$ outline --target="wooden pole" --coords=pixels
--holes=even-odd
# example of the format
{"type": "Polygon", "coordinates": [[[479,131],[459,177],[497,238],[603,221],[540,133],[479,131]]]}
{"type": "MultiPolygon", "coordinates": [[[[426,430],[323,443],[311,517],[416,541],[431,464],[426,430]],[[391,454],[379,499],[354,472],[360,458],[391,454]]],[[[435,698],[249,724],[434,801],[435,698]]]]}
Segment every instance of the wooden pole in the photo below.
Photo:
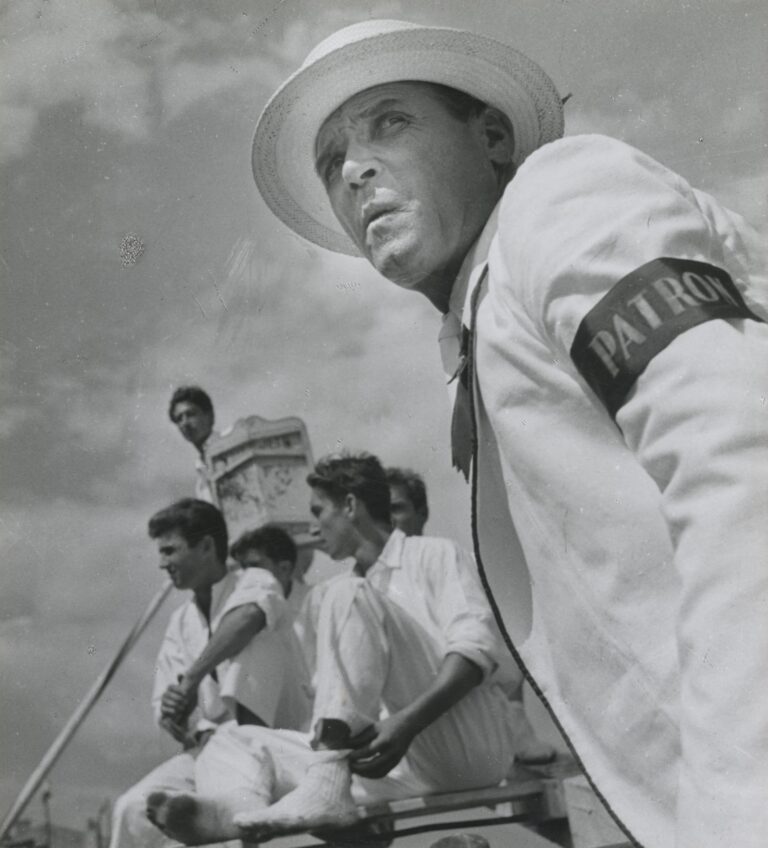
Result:
{"type": "Polygon", "coordinates": [[[168,580],[152,599],[123,642],[112,659],[103,670],[51,745],[15,800],[0,827],[0,840],[6,835],[34,794],[111,680],[124,659],[137,641],[169,593],[172,585],[168,580]]]}

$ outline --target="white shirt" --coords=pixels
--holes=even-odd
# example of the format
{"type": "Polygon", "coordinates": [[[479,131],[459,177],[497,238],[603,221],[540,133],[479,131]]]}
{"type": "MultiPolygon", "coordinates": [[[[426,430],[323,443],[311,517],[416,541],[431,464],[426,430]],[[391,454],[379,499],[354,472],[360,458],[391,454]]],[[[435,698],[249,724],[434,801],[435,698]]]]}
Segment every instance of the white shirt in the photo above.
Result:
{"type": "MultiPolygon", "coordinates": [[[[515,695],[522,676],[504,645],[478,577],[473,557],[449,539],[421,536],[408,537],[396,528],[390,535],[378,559],[366,572],[365,578],[376,589],[411,615],[429,634],[444,656],[450,653],[460,654],[480,668],[486,681],[496,683],[510,695],[515,695]]],[[[307,659],[314,665],[316,623],[325,591],[330,583],[350,578],[346,573],[311,588],[299,621],[307,659]]]]}
{"type": "Polygon", "coordinates": [[[212,589],[210,626],[192,597],[172,614],[157,660],[152,702],[156,717],[160,719],[160,700],[168,686],[175,683],[201,654],[224,616],[233,609],[251,603],[256,603],[265,614],[266,625],[239,654],[216,667],[218,683],[209,673],[198,687],[197,729],[207,729],[235,717],[235,702],[242,704],[272,726],[302,729],[310,717],[311,703],[308,693],[308,676],[305,666],[296,662],[301,653],[297,646],[291,618],[286,613],[286,604],[280,584],[266,569],[253,568],[228,572],[212,589]]]}
{"type": "Polygon", "coordinates": [[[601,136],[579,136],[551,143],[530,156],[508,187],[494,220],[460,274],[470,293],[487,259],[489,288],[478,308],[475,342],[478,444],[473,497],[479,559],[509,634],[600,793],[637,840],[650,848],[707,848],[761,846],[768,831],[768,508],[768,403],[768,325],[750,319],[708,320],[683,331],[677,327],[692,303],[719,297],[709,282],[661,280],[652,295],[666,292],[666,302],[631,300],[624,279],[661,256],[703,263],[726,271],[753,313],[765,318],[768,291],[755,237],[741,219],[639,151],[601,136]],[[628,326],[590,341],[606,367],[624,369],[643,359],[647,338],[654,344],[659,324],[671,337],[647,362],[619,405],[614,421],[571,355],[584,316],[612,316],[602,298],[624,293],[628,326]]]}
{"type": "Polygon", "coordinates": [[[520,676],[503,644],[486,597],[478,578],[475,564],[471,555],[449,539],[423,536],[407,536],[397,528],[391,534],[377,561],[366,573],[366,578],[373,586],[416,619],[441,647],[443,654],[456,653],[471,661],[481,669],[483,676],[511,690],[520,682],[520,676]]]}
{"type": "Polygon", "coordinates": [[[218,438],[218,434],[213,430],[195,459],[195,498],[214,505],[218,505],[218,499],[211,479],[210,470],[207,463],[206,451],[212,440],[218,438]]]}

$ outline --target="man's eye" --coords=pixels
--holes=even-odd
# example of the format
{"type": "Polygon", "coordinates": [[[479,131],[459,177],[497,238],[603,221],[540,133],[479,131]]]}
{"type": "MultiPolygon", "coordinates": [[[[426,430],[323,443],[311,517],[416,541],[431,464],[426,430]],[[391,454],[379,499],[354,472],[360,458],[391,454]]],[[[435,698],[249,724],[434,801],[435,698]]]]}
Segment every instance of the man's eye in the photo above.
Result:
{"type": "Polygon", "coordinates": [[[383,115],[380,121],[380,127],[384,129],[394,128],[406,123],[407,121],[405,115],[398,113],[388,113],[383,115]]]}

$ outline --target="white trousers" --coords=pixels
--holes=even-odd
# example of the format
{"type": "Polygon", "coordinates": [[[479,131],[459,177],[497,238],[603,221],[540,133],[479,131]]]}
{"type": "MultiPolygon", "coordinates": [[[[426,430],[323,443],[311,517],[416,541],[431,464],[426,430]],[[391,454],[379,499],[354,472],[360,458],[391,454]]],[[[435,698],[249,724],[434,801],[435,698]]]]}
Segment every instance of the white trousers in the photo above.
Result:
{"type": "MultiPolygon", "coordinates": [[[[443,659],[441,649],[418,622],[362,578],[350,578],[332,583],[322,601],[317,634],[317,686],[313,719],[330,718],[346,721],[354,735],[378,719],[383,706],[391,715],[414,701],[433,682],[443,659]]],[[[483,682],[415,738],[406,756],[387,777],[375,780],[354,777],[353,793],[360,804],[443,791],[467,789],[498,784],[505,776],[514,758],[516,734],[527,726],[520,702],[511,702],[499,687],[483,682]]],[[[316,755],[309,746],[310,734],[250,726],[229,725],[217,732],[207,745],[240,752],[235,772],[248,775],[248,759],[256,770],[266,756],[273,761],[276,799],[295,788],[316,755]]]]}
{"type": "MultiPolygon", "coordinates": [[[[163,791],[170,793],[196,793],[225,798],[227,802],[235,811],[252,809],[259,797],[259,772],[254,770],[250,757],[244,757],[241,743],[227,731],[238,726],[233,720],[220,726],[202,749],[197,748],[180,754],[160,765],[118,798],[113,809],[112,830],[110,848],[175,848],[179,843],[167,837],[147,819],[145,811],[147,798],[152,792],[163,791]],[[222,736],[214,747],[210,744],[221,732],[222,736]]],[[[220,844],[235,848],[240,848],[240,840],[220,844]]]]}

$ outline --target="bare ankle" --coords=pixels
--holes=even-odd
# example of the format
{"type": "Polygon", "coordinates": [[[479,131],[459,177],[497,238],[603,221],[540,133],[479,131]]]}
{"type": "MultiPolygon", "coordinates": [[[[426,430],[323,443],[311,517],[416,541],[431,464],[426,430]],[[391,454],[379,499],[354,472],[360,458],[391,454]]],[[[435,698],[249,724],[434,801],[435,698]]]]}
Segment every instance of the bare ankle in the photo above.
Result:
{"type": "Polygon", "coordinates": [[[350,747],[351,730],[348,724],[340,719],[321,718],[316,721],[313,736],[310,745],[315,750],[342,750],[350,747]]]}

